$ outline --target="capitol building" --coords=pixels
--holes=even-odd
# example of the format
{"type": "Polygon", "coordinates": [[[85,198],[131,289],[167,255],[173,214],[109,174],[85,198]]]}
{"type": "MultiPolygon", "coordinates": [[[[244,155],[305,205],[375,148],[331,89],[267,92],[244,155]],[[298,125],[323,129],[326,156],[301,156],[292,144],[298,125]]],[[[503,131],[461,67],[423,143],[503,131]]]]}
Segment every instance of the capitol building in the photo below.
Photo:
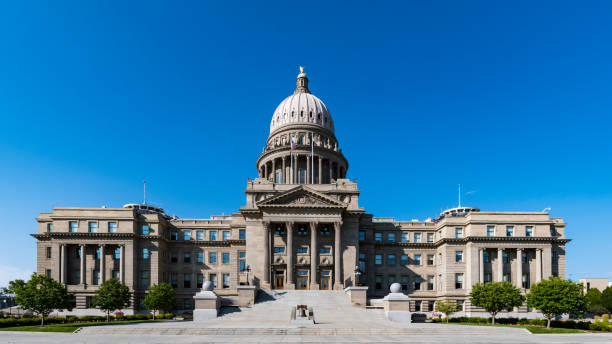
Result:
{"type": "MultiPolygon", "coordinates": [[[[551,276],[565,277],[566,264],[564,224],[562,218],[551,218],[547,212],[516,212],[486,211],[473,207],[458,207],[444,211],[436,217],[422,221],[398,221],[392,218],[378,218],[368,213],[359,201],[360,191],[356,182],[348,178],[349,163],[335,134],[335,124],[326,105],[310,91],[307,75],[301,69],[295,91],[281,102],[273,113],[265,148],[256,161],[258,177],[247,181],[244,204],[233,214],[199,219],[186,219],[169,216],[161,208],[146,204],[128,204],[121,208],[104,208],[60,207],[39,215],[37,233],[32,235],[37,241],[37,272],[51,277],[66,285],[76,296],[76,309],[89,308],[94,293],[103,281],[118,277],[133,293],[132,307],[135,312],[143,310],[142,300],[149,285],[165,282],[172,285],[176,292],[176,312],[188,312],[194,308],[193,297],[208,280],[218,295],[229,298],[237,294],[238,285],[253,285],[261,289],[343,290],[353,286],[366,286],[368,298],[380,298],[387,294],[392,283],[400,283],[404,293],[410,296],[410,311],[432,312],[435,300],[455,300],[467,315],[480,310],[468,303],[473,284],[507,280],[525,292],[534,283],[551,276]]],[[[528,312],[527,306],[522,306],[516,312],[528,312]]]]}

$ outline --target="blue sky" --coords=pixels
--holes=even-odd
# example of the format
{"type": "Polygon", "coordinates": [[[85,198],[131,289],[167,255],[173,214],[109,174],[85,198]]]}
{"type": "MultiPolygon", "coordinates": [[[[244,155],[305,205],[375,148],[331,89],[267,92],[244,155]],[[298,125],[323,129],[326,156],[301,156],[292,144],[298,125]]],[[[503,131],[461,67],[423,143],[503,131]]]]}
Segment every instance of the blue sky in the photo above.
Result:
{"type": "Polygon", "coordinates": [[[114,207],[142,200],[142,180],[147,179],[148,200],[183,218],[235,212],[243,204],[246,179],[256,177],[255,162],[267,138],[271,116],[278,103],[293,91],[299,64],[307,67],[311,90],[327,104],[334,118],[337,137],[349,163],[348,178],[357,179],[362,193],[360,202],[370,214],[406,219],[434,217],[443,209],[457,204],[457,183],[464,184],[463,203],[487,210],[538,211],[551,206],[551,214],[567,220],[566,235],[574,240],[568,246],[568,277],[612,277],[612,269],[604,260],[609,258],[611,225],[608,220],[612,203],[610,124],[612,65],[610,2],[463,2],[447,1],[409,2],[232,2],[162,1],[132,2],[56,2],[5,2],[0,5],[0,229],[0,284],[35,270],[35,216],[59,206],[114,207]]]}

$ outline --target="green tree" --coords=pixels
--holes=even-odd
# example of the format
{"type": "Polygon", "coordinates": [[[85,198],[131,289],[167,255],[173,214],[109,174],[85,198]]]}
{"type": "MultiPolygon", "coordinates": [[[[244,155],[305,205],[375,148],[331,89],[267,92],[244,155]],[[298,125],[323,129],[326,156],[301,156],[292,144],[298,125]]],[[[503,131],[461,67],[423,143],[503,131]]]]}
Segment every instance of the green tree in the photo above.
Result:
{"type": "Polygon", "coordinates": [[[446,320],[447,324],[449,322],[449,318],[451,314],[456,312],[460,309],[459,308],[456,302],[451,301],[447,300],[442,300],[444,301],[437,301],[435,304],[435,310],[442,313],[446,316],[446,320]]]}
{"type": "Polygon", "coordinates": [[[117,278],[111,278],[103,283],[95,293],[92,301],[92,305],[106,312],[107,317],[107,321],[109,323],[110,313],[115,310],[124,308],[130,306],[130,292],[128,287],[120,282],[117,278]]]}
{"type": "Polygon", "coordinates": [[[509,282],[490,282],[485,284],[477,284],[473,286],[471,294],[471,303],[478,307],[484,308],[487,312],[491,314],[492,320],[492,324],[495,324],[495,316],[501,311],[506,310],[510,311],[515,307],[517,307],[523,304],[524,298],[519,289],[515,287],[509,282]]]}
{"type": "Polygon", "coordinates": [[[591,313],[598,315],[608,312],[607,311],[606,307],[603,306],[602,301],[602,294],[599,290],[595,288],[590,288],[585,295],[586,310],[591,313]]]}
{"type": "Polygon", "coordinates": [[[51,278],[46,276],[33,273],[28,283],[21,280],[11,281],[9,285],[8,291],[15,294],[15,301],[23,309],[29,310],[41,316],[41,326],[44,326],[44,317],[51,313],[55,309],[61,310],[65,309],[72,310],[72,306],[74,299],[74,295],[70,294],[65,286],[51,278]]]}
{"type": "Polygon", "coordinates": [[[527,295],[527,306],[540,310],[544,315],[547,320],[547,328],[550,328],[551,320],[556,316],[568,313],[582,313],[585,309],[585,299],[583,293],[583,285],[568,280],[564,280],[558,277],[551,277],[533,285],[530,291],[527,295]]]}
{"type": "Polygon", "coordinates": [[[603,291],[601,295],[601,305],[606,308],[608,312],[612,313],[612,286],[610,286],[603,290],[603,291]]]}
{"type": "Polygon", "coordinates": [[[148,289],[148,293],[143,301],[143,303],[147,309],[152,311],[153,315],[153,319],[155,319],[155,312],[162,310],[171,310],[175,305],[175,292],[171,285],[167,283],[161,283],[157,285],[150,285],[148,289]]]}

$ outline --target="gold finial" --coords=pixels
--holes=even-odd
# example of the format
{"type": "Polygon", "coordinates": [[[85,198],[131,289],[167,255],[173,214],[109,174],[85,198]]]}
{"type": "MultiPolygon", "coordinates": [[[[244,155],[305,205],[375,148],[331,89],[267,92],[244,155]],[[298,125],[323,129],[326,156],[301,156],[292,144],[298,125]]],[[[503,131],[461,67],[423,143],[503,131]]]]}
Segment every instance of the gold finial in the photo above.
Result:
{"type": "Polygon", "coordinates": [[[305,67],[301,66],[298,68],[300,69],[300,73],[304,73],[304,68],[305,67]]]}

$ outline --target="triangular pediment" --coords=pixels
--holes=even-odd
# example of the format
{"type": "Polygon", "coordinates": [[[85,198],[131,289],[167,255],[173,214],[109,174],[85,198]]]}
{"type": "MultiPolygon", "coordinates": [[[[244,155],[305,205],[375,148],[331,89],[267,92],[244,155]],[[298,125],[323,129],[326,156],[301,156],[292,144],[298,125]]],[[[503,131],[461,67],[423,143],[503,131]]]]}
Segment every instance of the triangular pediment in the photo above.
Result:
{"type": "Polygon", "coordinates": [[[257,202],[257,207],[283,207],[328,208],[346,208],[347,204],[331,197],[302,185],[278,195],[257,202]]]}

